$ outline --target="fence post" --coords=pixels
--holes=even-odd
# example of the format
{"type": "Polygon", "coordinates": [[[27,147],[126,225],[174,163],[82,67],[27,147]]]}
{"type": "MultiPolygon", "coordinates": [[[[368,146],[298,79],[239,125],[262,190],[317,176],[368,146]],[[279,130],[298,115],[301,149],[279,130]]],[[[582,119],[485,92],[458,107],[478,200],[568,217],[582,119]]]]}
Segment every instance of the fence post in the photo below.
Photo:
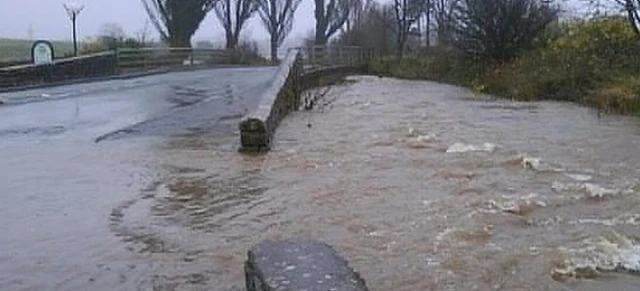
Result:
{"type": "Polygon", "coordinates": [[[350,66],[354,66],[356,62],[355,63],[356,52],[357,54],[357,49],[352,48],[350,49],[349,58],[349,62],[350,66]]]}
{"type": "Polygon", "coordinates": [[[117,75],[121,74],[120,63],[120,50],[121,49],[117,48],[115,50],[115,70],[117,75]]]}

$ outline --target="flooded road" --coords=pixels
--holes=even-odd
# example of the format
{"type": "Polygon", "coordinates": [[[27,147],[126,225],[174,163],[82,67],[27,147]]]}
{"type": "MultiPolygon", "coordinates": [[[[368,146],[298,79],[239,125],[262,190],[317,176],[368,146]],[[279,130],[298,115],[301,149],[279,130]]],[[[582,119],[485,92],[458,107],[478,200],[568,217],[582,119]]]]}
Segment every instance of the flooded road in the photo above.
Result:
{"type": "MultiPolygon", "coordinates": [[[[0,290],[147,290],[151,265],[143,258],[138,256],[133,244],[113,227],[120,217],[119,209],[140,195],[140,191],[158,179],[162,173],[144,160],[145,155],[159,156],[157,145],[173,135],[233,135],[242,114],[257,104],[260,94],[273,76],[275,68],[249,68],[206,70],[153,76],[137,79],[112,81],[9,93],[2,96],[15,101],[10,105],[0,106],[0,216],[0,290]],[[40,96],[44,94],[50,97],[43,102],[34,102],[27,96],[40,96]]],[[[154,241],[137,236],[137,240],[154,241]]]]}
{"type": "MultiPolygon", "coordinates": [[[[265,238],[311,237],[333,244],[364,277],[371,291],[408,290],[640,290],[640,228],[640,188],[640,119],[629,117],[599,116],[589,109],[565,103],[519,103],[476,96],[460,88],[435,83],[355,76],[352,82],[332,87],[316,110],[296,112],[281,123],[272,153],[258,157],[237,154],[236,119],[220,118],[214,127],[202,127],[198,130],[146,134],[166,121],[149,122],[97,143],[75,138],[76,144],[55,134],[37,138],[24,147],[26,136],[2,138],[2,172],[8,182],[0,184],[2,225],[0,243],[0,287],[12,290],[244,290],[243,263],[249,246],[265,238]]],[[[103,130],[87,136],[104,136],[103,130]]]]}

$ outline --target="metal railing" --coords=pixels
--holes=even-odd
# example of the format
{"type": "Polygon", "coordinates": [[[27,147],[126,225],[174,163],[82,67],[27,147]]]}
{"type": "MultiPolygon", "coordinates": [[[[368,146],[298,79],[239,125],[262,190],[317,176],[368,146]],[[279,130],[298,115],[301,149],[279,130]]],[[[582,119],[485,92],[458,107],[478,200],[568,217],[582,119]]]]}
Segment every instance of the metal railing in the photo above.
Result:
{"type": "Polygon", "coordinates": [[[154,69],[169,68],[198,65],[202,66],[224,64],[231,64],[234,56],[232,52],[226,50],[208,49],[176,48],[141,48],[137,49],[120,49],[116,50],[116,54],[118,66],[121,72],[142,71],[154,69]]]}
{"type": "Polygon", "coordinates": [[[301,53],[305,70],[311,70],[318,68],[336,66],[359,66],[367,63],[373,56],[373,50],[368,48],[356,46],[310,46],[306,47],[301,47],[297,48],[301,53]]]}
{"type": "MultiPolygon", "coordinates": [[[[0,68],[0,89],[36,85],[91,78],[105,77],[115,75],[135,73],[145,73],[157,70],[188,70],[198,68],[207,68],[222,65],[263,65],[265,60],[252,54],[218,49],[168,48],[136,48],[134,49],[122,49],[72,58],[56,60],[52,64],[37,66],[32,64],[0,68]]],[[[320,68],[337,67],[358,67],[367,63],[373,55],[373,50],[367,48],[351,46],[311,46],[296,48],[302,56],[302,63],[304,71],[312,71],[320,68]]]]}

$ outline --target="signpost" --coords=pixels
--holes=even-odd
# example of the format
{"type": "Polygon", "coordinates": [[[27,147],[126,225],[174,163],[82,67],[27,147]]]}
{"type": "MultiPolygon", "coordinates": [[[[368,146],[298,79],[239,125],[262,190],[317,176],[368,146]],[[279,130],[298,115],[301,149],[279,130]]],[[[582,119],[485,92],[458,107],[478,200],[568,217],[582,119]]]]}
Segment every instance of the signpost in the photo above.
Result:
{"type": "Polygon", "coordinates": [[[39,40],[34,42],[32,46],[31,51],[32,62],[36,65],[41,65],[52,64],[55,57],[55,53],[54,48],[51,42],[44,40],[39,40]]]}

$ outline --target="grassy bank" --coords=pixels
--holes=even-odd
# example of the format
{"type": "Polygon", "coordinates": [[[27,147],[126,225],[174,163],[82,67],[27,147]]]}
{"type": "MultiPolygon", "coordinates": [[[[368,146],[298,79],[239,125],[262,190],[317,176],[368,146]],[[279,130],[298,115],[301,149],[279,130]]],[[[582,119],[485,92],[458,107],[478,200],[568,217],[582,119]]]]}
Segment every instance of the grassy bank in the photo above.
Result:
{"type": "Polygon", "coordinates": [[[403,78],[416,79],[425,79],[471,87],[478,92],[524,101],[547,100],[569,101],[592,106],[606,112],[624,114],[640,114],[640,47],[639,40],[625,20],[620,18],[604,18],[596,20],[555,23],[549,26],[537,40],[535,48],[521,53],[515,59],[502,63],[462,55],[453,50],[435,48],[417,55],[407,56],[400,62],[392,58],[380,58],[371,66],[376,73],[403,78]]]}
{"type": "MultiPolygon", "coordinates": [[[[0,38],[0,62],[4,62],[27,61],[31,60],[30,50],[33,42],[29,40],[19,39],[14,39],[0,38]]],[[[62,57],[63,55],[71,53],[73,50],[73,45],[71,42],[59,41],[52,41],[57,56],[62,57]]]]}

